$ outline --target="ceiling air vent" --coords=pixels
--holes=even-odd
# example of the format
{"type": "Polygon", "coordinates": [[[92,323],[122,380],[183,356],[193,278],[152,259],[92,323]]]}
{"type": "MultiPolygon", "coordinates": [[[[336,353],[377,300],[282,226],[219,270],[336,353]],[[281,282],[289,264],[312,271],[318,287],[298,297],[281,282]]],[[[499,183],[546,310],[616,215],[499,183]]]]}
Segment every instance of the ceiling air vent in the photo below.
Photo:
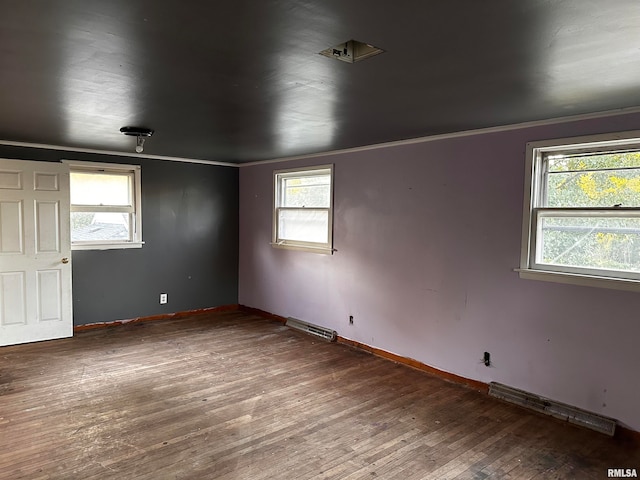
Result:
{"type": "Polygon", "coordinates": [[[350,40],[346,42],[324,50],[318,53],[327,57],[332,58],[349,63],[353,63],[376,55],[384,52],[385,51],[372,45],[354,40],[350,40]]]}

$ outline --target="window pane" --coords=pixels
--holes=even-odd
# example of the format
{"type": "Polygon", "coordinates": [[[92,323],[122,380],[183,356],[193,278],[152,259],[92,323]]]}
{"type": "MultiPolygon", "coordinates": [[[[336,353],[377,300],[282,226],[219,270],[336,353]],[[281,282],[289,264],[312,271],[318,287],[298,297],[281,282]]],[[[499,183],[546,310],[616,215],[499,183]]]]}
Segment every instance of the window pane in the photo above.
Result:
{"type": "Polygon", "coordinates": [[[328,243],[328,221],[329,215],[328,211],[302,210],[281,210],[279,213],[279,236],[278,240],[288,240],[321,243],[328,243]]]}
{"type": "Polygon", "coordinates": [[[85,212],[71,212],[71,241],[76,242],[99,241],[131,241],[130,228],[130,214],[126,213],[100,212],[101,213],[85,212]]]}
{"type": "Polygon", "coordinates": [[[282,181],[283,185],[282,206],[287,207],[312,207],[329,208],[330,204],[330,175],[321,175],[317,176],[310,176],[290,178],[284,178],[282,181]]]}
{"type": "Polygon", "coordinates": [[[546,207],[611,207],[615,205],[626,207],[640,207],[640,152],[627,152],[611,154],[574,156],[558,158],[552,156],[548,157],[547,198],[546,207]]]}
{"type": "Polygon", "coordinates": [[[78,205],[102,205],[125,206],[131,205],[131,178],[129,174],[104,173],[71,172],[70,177],[70,184],[71,204],[78,205]]]}
{"type": "Polygon", "coordinates": [[[600,269],[640,272],[640,218],[597,218],[575,217],[543,217],[541,221],[542,247],[541,258],[536,259],[538,263],[600,269]]]}

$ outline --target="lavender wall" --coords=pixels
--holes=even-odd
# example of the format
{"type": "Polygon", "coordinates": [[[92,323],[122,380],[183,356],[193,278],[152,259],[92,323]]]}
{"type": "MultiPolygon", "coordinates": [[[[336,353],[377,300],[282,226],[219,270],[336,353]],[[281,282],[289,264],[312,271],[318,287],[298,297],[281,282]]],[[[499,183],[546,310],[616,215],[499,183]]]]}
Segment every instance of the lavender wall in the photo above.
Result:
{"type": "Polygon", "coordinates": [[[335,329],[342,336],[414,359],[442,370],[484,382],[497,381],[618,419],[623,424],[640,432],[640,383],[637,376],[640,365],[640,293],[565,285],[520,279],[513,269],[519,266],[523,196],[525,144],[530,141],[634,129],[640,129],[640,115],[621,116],[384,148],[301,161],[243,167],[240,173],[240,242],[239,303],[285,316],[292,316],[335,329]],[[335,163],[335,195],[334,256],[271,248],[271,240],[272,171],[277,168],[335,163]],[[481,362],[484,351],[489,351],[494,365],[489,369],[481,362]],[[348,315],[354,315],[354,324],[349,326],[348,315]]]}

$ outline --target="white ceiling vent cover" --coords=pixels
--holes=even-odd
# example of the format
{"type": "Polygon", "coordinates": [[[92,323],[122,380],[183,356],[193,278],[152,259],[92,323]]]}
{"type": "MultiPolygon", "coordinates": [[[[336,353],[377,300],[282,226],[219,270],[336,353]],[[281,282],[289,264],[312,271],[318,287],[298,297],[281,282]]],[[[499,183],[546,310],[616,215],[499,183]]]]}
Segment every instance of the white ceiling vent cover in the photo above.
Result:
{"type": "Polygon", "coordinates": [[[491,382],[489,386],[489,395],[499,398],[508,402],[516,404],[569,422],[575,424],[580,425],[611,436],[615,434],[616,421],[612,419],[568,405],[541,397],[537,395],[494,382],[491,382]]]}
{"type": "Polygon", "coordinates": [[[335,341],[337,337],[337,333],[333,330],[323,327],[311,324],[295,318],[288,317],[286,322],[286,326],[318,337],[331,342],[335,341]]]}
{"type": "Polygon", "coordinates": [[[347,63],[354,63],[358,61],[366,59],[384,52],[385,51],[372,45],[354,40],[350,40],[346,42],[319,52],[320,54],[330,58],[334,58],[347,63]]]}

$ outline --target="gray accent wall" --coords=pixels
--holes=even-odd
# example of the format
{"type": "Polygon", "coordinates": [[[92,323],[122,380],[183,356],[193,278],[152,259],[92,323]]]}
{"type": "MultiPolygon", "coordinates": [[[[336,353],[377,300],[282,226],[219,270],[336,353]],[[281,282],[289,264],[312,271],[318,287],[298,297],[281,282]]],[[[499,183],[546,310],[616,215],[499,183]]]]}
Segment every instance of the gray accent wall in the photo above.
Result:
{"type": "Polygon", "coordinates": [[[57,161],[64,159],[141,165],[143,232],[144,247],[138,249],[72,251],[73,325],[122,320],[238,303],[238,168],[230,167],[49,150],[0,146],[0,158],[46,161],[57,161]],[[159,305],[159,293],[168,293],[168,304],[159,305]]]}

